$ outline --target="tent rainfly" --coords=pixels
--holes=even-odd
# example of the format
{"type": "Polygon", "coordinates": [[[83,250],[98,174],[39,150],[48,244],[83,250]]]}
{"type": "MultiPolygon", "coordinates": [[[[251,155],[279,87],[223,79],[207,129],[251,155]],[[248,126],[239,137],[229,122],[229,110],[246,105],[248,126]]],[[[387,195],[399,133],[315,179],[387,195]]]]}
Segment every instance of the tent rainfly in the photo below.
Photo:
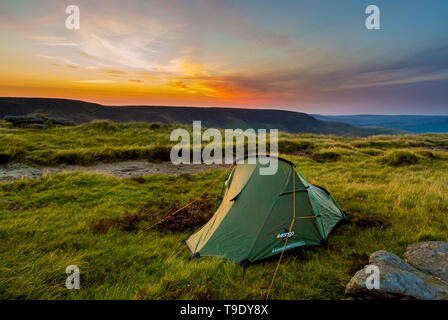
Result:
{"type": "Polygon", "coordinates": [[[278,158],[278,169],[275,175],[260,175],[260,161],[253,164],[245,163],[246,157],[235,162],[228,179],[225,183],[226,187],[221,205],[209,221],[186,241],[190,250],[195,257],[210,256],[225,258],[234,262],[254,262],[298,247],[315,246],[326,240],[330,232],[340,220],[345,219],[345,215],[331,194],[323,188],[308,183],[299,170],[294,164],[282,158],[278,158]]]}

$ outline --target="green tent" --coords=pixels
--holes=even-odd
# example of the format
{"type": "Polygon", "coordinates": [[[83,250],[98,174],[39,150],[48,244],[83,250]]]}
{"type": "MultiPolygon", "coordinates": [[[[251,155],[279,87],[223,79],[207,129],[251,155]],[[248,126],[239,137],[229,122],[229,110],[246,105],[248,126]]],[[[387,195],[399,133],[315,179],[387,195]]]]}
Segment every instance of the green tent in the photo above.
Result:
{"type": "Polygon", "coordinates": [[[259,168],[263,166],[257,159],[256,164],[248,164],[247,157],[236,162],[226,182],[226,188],[221,205],[211,219],[198,231],[186,241],[189,248],[194,256],[214,256],[228,259],[235,262],[252,262],[272,256],[293,248],[318,245],[327,238],[329,233],[341,219],[345,219],[345,215],[329,192],[323,188],[308,183],[295,165],[287,160],[278,158],[278,169],[275,175],[260,175],[259,168]]]}

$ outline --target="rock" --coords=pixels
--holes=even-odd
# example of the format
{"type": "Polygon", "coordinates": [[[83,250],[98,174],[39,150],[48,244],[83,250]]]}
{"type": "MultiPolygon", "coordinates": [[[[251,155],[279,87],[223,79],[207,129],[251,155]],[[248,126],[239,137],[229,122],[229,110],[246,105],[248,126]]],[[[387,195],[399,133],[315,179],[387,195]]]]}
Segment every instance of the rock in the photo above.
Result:
{"type": "Polygon", "coordinates": [[[65,126],[72,126],[76,124],[71,121],[64,119],[58,119],[53,117],[35,116],[21,116],[7,115],[2,119],[8,122],[12,123],[16,126],[22,126],[38,128],[42,128],[47,127],[48,124],[58,125],[65,126]]]}
{"type": "Polygon", "coordinates": [[[44,124],[44,120],[42,117],[24,116],[18,116],[8,115],[4,117],[3,120],[13,123],[15,125],[21,125],[26,124],[24,125],[33,124],[44,124]]]}
{"type": "Polygon", "coordinates": [[[36,123],[30,123],[32,124],[27,124],[26,127],[28,128],[32,128],[41,129],[48,128],[48,125],[44,124],[36,123]]]}
{"type": "Polygon", "coordinates": [[[45,119],[49,121],[51,121],[54,125],[69,126],[73,126],[76,124],[72,121],[71,121],[64,119],[58,119],[53,117],[49,117],[45,119]]]}
{"type": "Polygon", "coordinates": [[[355,274],[346,287],[346,294],[349,298],[364,299],[410,299],[435,300],[448,299],[448,284],[441,280],[417,269],[397,256],[389,252],[383,250],[372,253],[369,260],[370,265],[378,266],[379,272],[379,288],[368,289],[366,283],[368,278],[372,273],[367,271],[368,266],[366,266],[355,274]]]}
{"type": "Polygon", "coordinates": [[[426,242],[422,242],[413,244],[407,247],[407,249],[404,255],[405,260],[411,265],[423,272],[430,274],[439,278],[448,283],[448,242],[436,241],[430,241],[426,242]]]}
{"type": "Polygon", "coordinates": [[[6,182],[26,178],[34,179],[42,177],[43,173],[41,169],[31,167],[27,165],[18,163],[13,163],[9,164],[0,166],[0,182],[6,182]]]}

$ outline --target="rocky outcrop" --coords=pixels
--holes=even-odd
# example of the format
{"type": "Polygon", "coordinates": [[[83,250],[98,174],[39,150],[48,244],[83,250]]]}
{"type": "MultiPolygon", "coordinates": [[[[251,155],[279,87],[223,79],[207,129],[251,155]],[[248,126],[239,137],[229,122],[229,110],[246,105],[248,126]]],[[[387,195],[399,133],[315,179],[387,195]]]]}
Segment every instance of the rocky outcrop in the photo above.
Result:
{"type": "Polygon", "coordinates": [[[51,125],[71,126],[75,124],[71,121],[63,119],[58,119],[53,117],[33,116],[21,116],[7,115],[2,119],[11,123],[15,126],[19,126],[33,128],[45,128],[51,125]]]}
{"type": "Polygon", "coordinates": [[[434,241],[430,241],[426,242],[422,242],[410,245],[404,254],[405,260],[411,265],[423,272],[430,274],[443,280],[448,283],[448,242],[434,241]]]}
{"type": "Polygon", "coordinates": [[[448,276],[447,272],[448,246],[448,242],[426,242],[414,244],[408,247],[405,256],[408,262],[405,261],[394,254],[383,250],[375,252],[370,256],[369,264],[355,274],[346,287],[346,294],[348,298],[363,299],[410,299],[435,300],[448,299],[448,284],[446,280],[448,276]],[[375,285],[374,271],[378,271],[377,285],[375,285]]]}
{"type": "Polygon", "coordinates": [[[12,123],[15,125],[23,125],[40,124],[44,124],[44,120],[42,117],[26,116],[21,116],[7,115],[2,119],[8,122],[12,123]]]}

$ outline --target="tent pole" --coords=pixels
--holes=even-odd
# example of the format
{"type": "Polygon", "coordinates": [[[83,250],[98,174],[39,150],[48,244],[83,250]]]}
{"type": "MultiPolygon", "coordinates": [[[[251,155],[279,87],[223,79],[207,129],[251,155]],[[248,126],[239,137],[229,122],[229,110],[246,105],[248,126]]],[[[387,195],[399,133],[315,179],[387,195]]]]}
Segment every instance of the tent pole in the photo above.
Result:
{"type": "Polygon", "coordinates": [[[346,218],[346,216],[344,212],[339,204],[333,196],[334,195],[330,194],[331,197],[336,204],[339,209],[341,212],[344,218],[345,220],[346,218]]]}
{"type": "MultiPolygon", "coordinates": [[[[313,191],[308,182],[299,169],[295,164],[294,167],[307,184],[307,189],[311,191],[311,194],[313,198],[316,205],[316,206],[320,220],[323,234],[323,238],[326,239],[326,235],[324,226],[318,203],[313,191]]],[[[295,179],[294,180],[295,182],[295,179]]]]}
{"type": "MultiPolygon", "coordinates": [[[[275,271],[269,288],[266,296],[265,300],[268,300],[274,281],[280,264],[282,260],[283,254],[284,252],[289,238],[287,236],[285,242],[285,243],[283,248],[278,262],[275,271]]],[[[294,224],[295,220],[296,213],[295,210],[295,176],[294,165],[292,165],[293,185],[293,217],[288,233],[290,233],[294,224]]]]}

